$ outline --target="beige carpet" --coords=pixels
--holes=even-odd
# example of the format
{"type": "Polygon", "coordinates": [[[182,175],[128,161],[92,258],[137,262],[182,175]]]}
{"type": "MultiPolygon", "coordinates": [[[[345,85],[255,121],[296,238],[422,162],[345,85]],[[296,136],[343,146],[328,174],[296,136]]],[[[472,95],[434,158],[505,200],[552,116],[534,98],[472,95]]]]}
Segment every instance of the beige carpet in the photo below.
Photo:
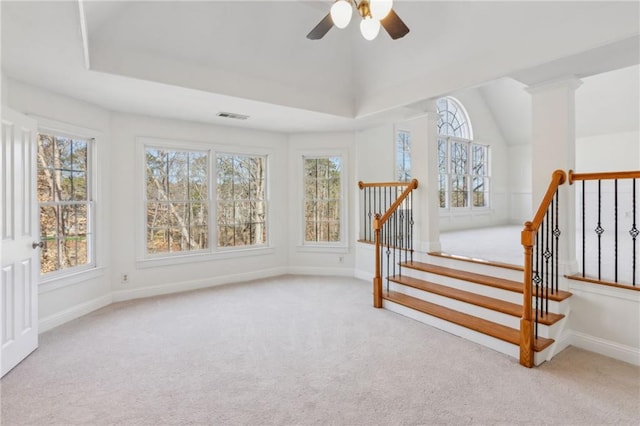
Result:
{"type": "Polygon", "coordinates": [[[368,282],[345,278],[285,276],[281,278],[116,304],[42,334],[40,349],[1,380],[1,425],[202,424],[228,425],[315,424],[383,425],[406,424],[638,424],[640,413],[640,368],[571,347],[550,362],[534,369],[523,369],[516,361],[501,354],[395,314],[372,308],[368,282]]]}
{"type": "Polygon", "coordinates": [[[521,244],[521,236],[522,226],[507,225],[509,226],[503,226],[480,228],[457,231],[449,231],[440,233],[441,248],[442,252],[474,258],[493,261],[522,266],[524,262],[524,250],[521,244]]]}

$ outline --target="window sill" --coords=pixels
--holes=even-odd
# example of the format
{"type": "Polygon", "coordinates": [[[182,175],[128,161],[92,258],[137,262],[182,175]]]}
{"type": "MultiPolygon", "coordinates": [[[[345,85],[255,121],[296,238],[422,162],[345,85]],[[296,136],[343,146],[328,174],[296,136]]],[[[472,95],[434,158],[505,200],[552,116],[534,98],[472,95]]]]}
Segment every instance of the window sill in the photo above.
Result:
{"type": "Polygon", "coordinates": [[[491,214],[495,211],[489,207],[483,208],[440,208],[440,216],[454,216],[475,215],[482,215],[491,214]]]}
{"type": "Polygon", "coordinates": [[[96,268],[87,269],[80,271],[48,278],[40,278],[39,287],[39,294],[42,294],[57,290],[61,288],[77,284],[103,276],[105,271],[105,267],[94,267],[96,268]]]}
{"type": "Polygon", "coordinates": [[[345,254],[349,253],[349,247],[345,246],[332,246],[326,245],[328,246],[316,245],[298,245],[296,249],[297,251],[303,253],[330,253],[345,254]]]}
{"type": "Polygon", "coordinates": [[[271,247],[255,247],[257,248],[228,249],[215,252],[211,252],[187,255],[170,256],[142,259],[136,260],[136,268],[141,269],[192,263],[232,259],[244,257],[270,255],[275,253],[275,248],[271,247]]]}

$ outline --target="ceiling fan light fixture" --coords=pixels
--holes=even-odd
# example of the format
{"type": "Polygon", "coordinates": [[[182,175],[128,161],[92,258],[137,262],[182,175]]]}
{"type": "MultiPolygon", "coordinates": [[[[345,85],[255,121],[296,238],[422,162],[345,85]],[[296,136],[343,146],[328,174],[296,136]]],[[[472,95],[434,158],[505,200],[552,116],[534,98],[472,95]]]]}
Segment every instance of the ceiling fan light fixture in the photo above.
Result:
{"type": "Polygon", "coordinates": [[[332,6],[330,10],[331,19],[333,20],[333,24],[338,28],[342,29],[347,27],[350,22],[352,15],[353,10],[351,5],[348,1],[344,0],[337,0],[332,6]]]}
{"type": "Polygon", "coordinates": [[[392,8],[393,4],[393,0],[369,0],[369,7],[372,18],[378,20],[382,20],[388,15],[392,8]]]}
{"type": "Polygon", "coordinates": [[[380,21],[376,19],[369,17],[364,17],[360,24],[360,30],[362,35],[365,39],[369,41],[374,40],[377,36],[379,32],[380,28],[380,21]]]}

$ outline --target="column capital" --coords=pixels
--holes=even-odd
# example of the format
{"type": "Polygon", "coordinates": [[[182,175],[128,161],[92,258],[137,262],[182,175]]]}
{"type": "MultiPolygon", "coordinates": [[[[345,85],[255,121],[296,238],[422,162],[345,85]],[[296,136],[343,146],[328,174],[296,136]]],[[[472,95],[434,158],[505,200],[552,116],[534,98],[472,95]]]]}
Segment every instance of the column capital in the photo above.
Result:
{"type": "Polygon", "coordinates": [[[581,80],[574,76],[567,76],[558,79],[550,80],[539,83],[526,87],[525,90],[532,95],[545,92],[550,90],[554,90],[564,88],[575,91],[583,84],[582,80],[581,80]]]}

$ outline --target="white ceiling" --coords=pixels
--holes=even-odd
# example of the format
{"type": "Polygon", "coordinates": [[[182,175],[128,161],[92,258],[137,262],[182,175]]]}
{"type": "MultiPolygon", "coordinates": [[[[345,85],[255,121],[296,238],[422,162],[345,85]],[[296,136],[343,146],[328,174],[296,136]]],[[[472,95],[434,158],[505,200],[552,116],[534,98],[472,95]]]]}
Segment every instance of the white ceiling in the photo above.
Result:
{"type": "MultiPolygon", "coordinates": [[[[498,81],[498,90],[518,85],[507,76],[528,84],[568,75],[587,76],[640,63],[640,6],[638,2],[570,2],[396,1],[394,8],[412,30],[405,38],[393,41],[384,33],[371,43],[361,38],[354,22],[345,30],[332,29],[321,41],[308,41],[305,36],[326,14],[332,2],[284,1],[159,1],[121,2],[84,0],[79,8],[78,1],[28,2],[2,1],[2,70],[7,76],[114,110],[156,116],[290,132],[355,129],[390,120],[402,120],[420,112],[410,105],[460,89],[498,81]],[[224,120],[214,116],[219,110],[251,115],[247,121],[224,120]],[[88,55],[89,69],[85,67],[85,51],[88,55]],[[86,29],[83,41],[82,20],[86,29]]],[[[490,88],[482,93],[491,98],[490,88]]]]}

